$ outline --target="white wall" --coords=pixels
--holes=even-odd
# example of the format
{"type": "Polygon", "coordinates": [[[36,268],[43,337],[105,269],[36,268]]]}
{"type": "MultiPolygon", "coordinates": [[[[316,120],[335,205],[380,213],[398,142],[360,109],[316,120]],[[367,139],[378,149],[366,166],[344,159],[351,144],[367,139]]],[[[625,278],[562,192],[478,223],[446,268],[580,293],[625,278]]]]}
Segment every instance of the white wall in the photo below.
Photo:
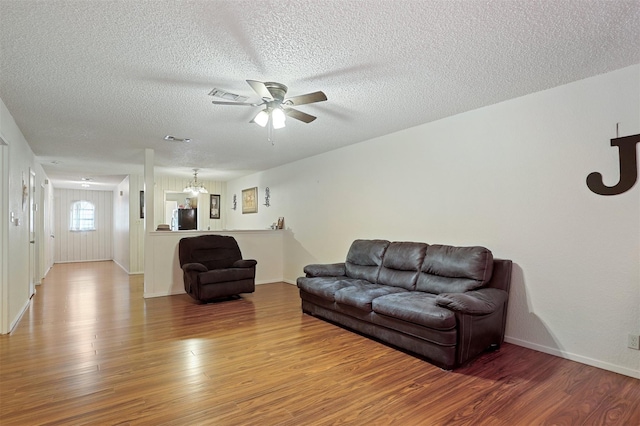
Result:
{"type": "MultiPolygon", "coordinates": [[[[283,175],[273,172],[280,169],[275,169],[265,173],[260,173],[240,178],[227,182],[226,197],[221,200],[222,214],[227,218],[226,223],[227,229],[267,229],[281,217],[285,205],[288,205],[296,200],[291,200],[290,185],[294,182],[281,182],[282,179],[288,180],[294,175],[290,173],[283,175]],[[242,213],[242,189],[248,189],[258,187],[258,213],[242,213]],[[270,189],[269,208],[265,204],[266,187],[270,189]],[[233,211],[233,198],[235,194],[237,203],[233,211]]],[[[285,167],[296,167],[297,162],[285,167]]]]}
{"type": "MultiPolygon", "coordinates": [[[[2,271],[0,275],[1,298],[0,307],[0,333],[7,333],[13,328],[28,305],[30,295],[29,284],[29,272],[32,267],[29,260],[29,215],[28,206],[23,206],[22,190],[23,180],[29,185],[29,174],[31,169],[36,173],[34,201],[44,200],[46,204],[50,198],[50,185],[44,185],[46,177],[41,166],[35,162],[35,158],[22,133],[2,100],[0,98],[0,136],[8,146],[3,147],[2,179],[2,207],[3,211],[0,215],[2,230],[0,234],[4,248],[0,251],[2,271]],[[8,223],[12,213],[19,221],[19,225],[8,223]]],[[[36,251],[41,254],[39,265],[33,269],[40,275],[44,274],[51,266],[50,246],[44,237],[51,233],[51,228],[45,223],[37,226],[43,235],[36,235],[37,245],[44,244],[43,250],[36,246],[36,251]]],[[[43,211],[49,211],[50,205],[40,206],[43,211]]],[[[39,282],[41,276],[35,276],[35,281],[39,282]]]]}
{"type": "MultiPolygon", "coordinates": [[[[179,262],[179,243],[182,238],[192,237],[209,234],[209,232],[195,231],[179,231],[175,232],[159,231],[150,233],[149,237],[150,245],[147,251],[148,256],[144,276],[144,298],[150,298],[185,293],[183,275],[179,262]]],[[[255,259],[258,263],[255,280],[256,285],[282,281],[283,261],[283,235],[281,231],[261,230],[253,231],[216,231],[217,235],[231,236],[235,238],[241,251],[243,259],[255,259]]]]}
{"type": "Polygon", "coordinates": [[[380,238],[460,245],[485,245],[497,256],[515,261],[507,328],[507,341],[635,377],[640,377],[640,352],[627,348],[627,333],[640,333],[640,183],[622,195],[605,197],[592,193],[585,184],[586,176],[594,170],[603,173],[606,185],[614,185],[619,177],[617,149],[610,147],[610,139],[615,137],[616,123],[620,123],[620,137],[640,133],[640,69],[638,65],[419,126],[233,181],[227,183],[227,199],[238,193],[238,210],[228,215],[227,228],[247,229],[268,227],[278,216],[285,216],[284,278],[293,283],[306,263],[342,261],[354,238],[380,238]],[[259,185],[261,205],[265,186],[271,187],[271,208],[260,207],[259,214],[241,215],[240,190],[259,185]]]}
{"type": "Polygon", "coordinates": [[[145,224],[144,219],[140,218],[140,198],[139,193],[144,187],[144,177],[137,175],[129,175],[128,197],[129,201],[129,208],[127,212],[129,223],[129,237],[128,241],[129,247],[129,262],[130,266],[128,272],[133,274],[144,272],[144,246],[145,224]]]}
{"type": "MultiPolygon", "coordinates": [[[[43,222],[42,224],[43,230],[41,237],[43,255],[42,256],[42,271],[43,273],[41,278],[45,277],[51,267],[54,263],[55,249],[55,231],[54,227],[55,223],[54,218],[54,188],[51,182],[47,178],[44,182],[43,189],[44,193],[43,197],[42,214],[41,218],[43,222]]],[[[42,166],[38,165],[38,169],[42,166]]]]}
{"type": "Polygon", "coordinates": [[[131,269],[130,219],[130,205],[129,192],[130,180],[127,176],[117,187],[113,197],[114,215],[113,213],[114,221],[113,227],[114,231],[113,259],[122,269],[129,273],[131,269]]]}
{"type": "MultiPolygon", "coordinates": [[[[144,246],[145,220],[140,217],[140,192],[144,187],[144,177],[137,175],[131,175],[117,187],[114,204],[115,209],[114,260],[126,271],[131,274],[140,274],[144,272],[144,246]],[[119,196],[120,191],[124,192],[123,197],[119,196]]],[[[182,190],[191,178],[179,178],[168,176],[156,175],[155,180],[154,197],[155,201],[154,226],[152,231],[156,229],[158,224],[164,223],[164,200],[166,192],[178,192],[183,195],[182,190]]],[[[209,219],[209,194],[201,194],[199,198],[198,223],[198,230],[224,230],[225,211],[222,212],[220,219],[209,219]]],[[[224,208],[224,198],[226,183],[217,181],[200,180],[211,194],[220,194],[222,207],[224,208]]]]}
{"type": "Polygon", "coordinates": [[[114,209],[113,205],[114,199],[113,191],[62,189],[54,189],[55,199],[54,203],[55,231],[55,262],[71,262],[109,260],[113,259],[114,229],[114,209]],[[90,201],[95,207],[95,231],[74,232],[69,230],[70,210],[72,202],[81,200],[90,201]]]}

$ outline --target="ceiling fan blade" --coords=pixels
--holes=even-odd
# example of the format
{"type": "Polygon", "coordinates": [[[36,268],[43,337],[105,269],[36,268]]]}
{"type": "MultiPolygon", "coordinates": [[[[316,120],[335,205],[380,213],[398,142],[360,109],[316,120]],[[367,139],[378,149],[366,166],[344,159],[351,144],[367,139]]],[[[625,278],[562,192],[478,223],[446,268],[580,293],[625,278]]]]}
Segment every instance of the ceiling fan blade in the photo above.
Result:
{"type": "Polygon", "coordinates": [[[306,123],[309,123],[315,120],[317,117],[308,114],[295,109],[289,108],[285,108],[284,111],[286,115],[298,120],[302,121],[306,123]]]}
{"type": "Polygon", "coordinates": [[[253,107],[261,105],[262,104],[250,103],[233,102],[229,101],[212,101],[213,104],[222,105],[234,105],[247,106],[251,106],[253,107]]]}
{"type": "Polygon", "coordinates": [[[264,83],[259,81],[251,80],[246,80],[247,82],[252,88],[261,98],[265,98],[269,100],[273,100],[272,94],[270,92],[264,83]]]}
{"type": "Polygon", "coordinates": [[[324,101],[328,100],[326,96],[321,90],[316,92],[310,93],[289,98],[286,99],[285,103],[288,105],[293,105],[295,106],[307,104],[324,101]]]}

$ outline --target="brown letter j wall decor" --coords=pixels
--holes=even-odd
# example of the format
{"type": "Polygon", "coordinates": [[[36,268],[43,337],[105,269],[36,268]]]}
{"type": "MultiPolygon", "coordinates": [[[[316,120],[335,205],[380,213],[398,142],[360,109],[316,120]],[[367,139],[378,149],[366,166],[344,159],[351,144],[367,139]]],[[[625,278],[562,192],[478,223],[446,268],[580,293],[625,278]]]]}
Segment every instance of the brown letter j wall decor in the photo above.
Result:
{"type": "Polygon", "coordinates": [[[593,172],[588,175],[586,181],[587,185],[592,192],[601,195],[617,195],[625,192],[632,188],[636,182],[637,178],[637,164],[636,145],[640,140],[640,134],[612,139],[611,140],[611,146],[616,146],[619,148],[620,180],[616,185],[609,187],[604,185],[601,173],[593,172]]]}

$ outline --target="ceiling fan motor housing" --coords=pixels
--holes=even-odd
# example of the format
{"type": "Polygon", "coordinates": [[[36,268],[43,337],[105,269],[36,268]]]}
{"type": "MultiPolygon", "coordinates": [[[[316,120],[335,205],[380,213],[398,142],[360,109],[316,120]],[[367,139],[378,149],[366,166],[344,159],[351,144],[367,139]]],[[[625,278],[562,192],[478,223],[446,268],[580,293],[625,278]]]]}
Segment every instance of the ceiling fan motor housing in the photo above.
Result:
{"type": "Polygon", "coordinates": [[[272,95],[273,99],[279,101],[279,103],[283,102],[285,96],[288,89],[286,85],[280,83],[274,82],[265,82],[264,84],[272,95]]]}

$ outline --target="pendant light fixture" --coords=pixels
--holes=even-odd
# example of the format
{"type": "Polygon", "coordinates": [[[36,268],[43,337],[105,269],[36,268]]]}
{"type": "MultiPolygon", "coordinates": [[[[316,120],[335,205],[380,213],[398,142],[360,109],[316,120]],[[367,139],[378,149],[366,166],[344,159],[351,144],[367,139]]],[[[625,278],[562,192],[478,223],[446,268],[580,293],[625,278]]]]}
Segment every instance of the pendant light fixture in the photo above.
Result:
{"type": "Polygon", "coordinates": [[[209,192],[208,191],[204,186],[202,183],[198,182],[197,176],[198,170],[199,169],[193,169],[194,173],[194,179],[188,183],[186,187],[183,190],[184,193],[193,193],[191,194],[203,193],[205,194],[209,192]]]}

